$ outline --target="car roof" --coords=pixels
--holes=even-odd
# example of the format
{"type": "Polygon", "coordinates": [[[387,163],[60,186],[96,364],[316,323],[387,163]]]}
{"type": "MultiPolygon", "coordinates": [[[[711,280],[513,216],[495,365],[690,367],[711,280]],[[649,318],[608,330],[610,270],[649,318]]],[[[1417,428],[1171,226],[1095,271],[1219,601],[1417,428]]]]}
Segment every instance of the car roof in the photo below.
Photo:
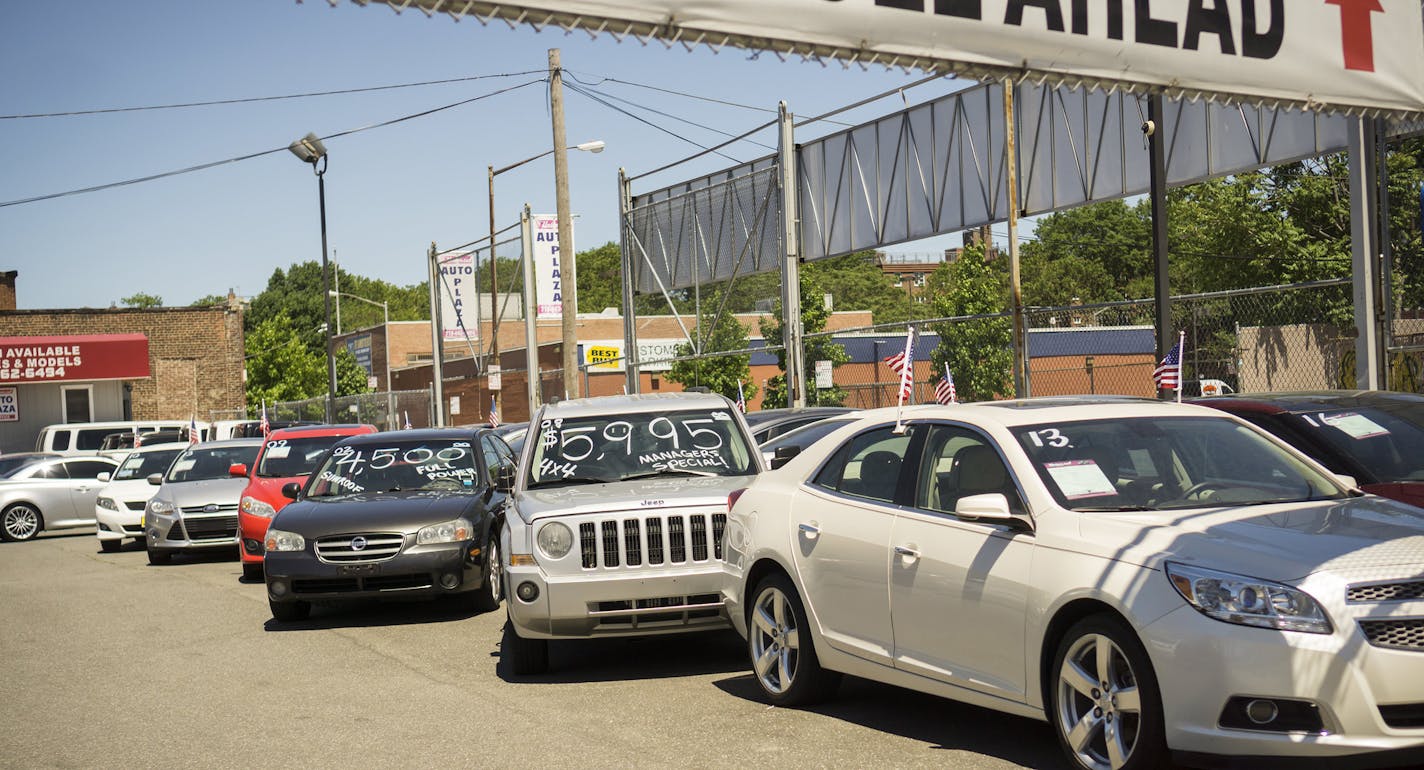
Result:
{"type": "Polygon", "coordinates": [[[732,406],[731,402],[721,395],[708,393],[671,392],[651,394],[629,394],[564,400],[546,405],[542,414],[547,418],[569,418],[583,416],[598,416],[621,413],[662,411],[671,409],[728,408],[732,406]]]}
{"type": "Polygon", "coordinates": [[[180,443],[175,442],[173,443],[145,444],[134,448],[128,449],[129,453],[144,453],[160,451],[169,451],[185,449],[186,447],[180,443]]]}
{"type": "MultiPolygon", "coordinates": [[[[998,425],[1006,428],[1047,423],[1112,418],[1191,416],[1225,417],[1221,412],[1196,405],[1129,397],[1040,397],[1026,399],[965,403],[946,405],[933,404],[908,406],[898,410],[904,420],[946,419],[966,421],[982,425],[998,425]]],[[[863,411],[865,422],[894,420],[897,412],[896,406],[863,411]]]]}
{"type": "Polygon", "coordinates": [[[237,439],[231,439],[203,442],[191,446],[191,448],[198,448],[202,449],[232,447],[260,447],[263,443],[262,438],[239,438],[237,439]]]}
{"type": "Polygon", "coordinates": [[[811,406],[807,407],[765,409],[746,413],[745,418],[749,426],[755,427],[780,420],[797,419],[804,417],[821,415],[827,417],[852,412],[852,408],[829,406],[811,406]]]}
{"type": "Polygon", "coordinates": [[[1193,399],[1193,403],[1230,410],[1256,411],[1270,413],[1311,411],[1326,408],[1410,406],[1424,405],[1424,395],[1390,391],[1350,390],[1322,390],[1273,393],[1241,394],[1193,399]]]}
{"type": "Polygon", "coordinates": [[[385,442],[425,441],[455,438],[466,438],[489,430],[486,426],[467,426],[463,427],[410,429],[348,436],[341,441],[340,445],[360,445],[385,442]]]}
{"type": "Polygon", "coordinates": [[[281,428],[273,430],[268,435],[267,440],[305,436],[314,436],[321,437],[359,435],[376,432],[375,426],[364,424],[324,424],[322,425],[304,425],[281,428]]]}

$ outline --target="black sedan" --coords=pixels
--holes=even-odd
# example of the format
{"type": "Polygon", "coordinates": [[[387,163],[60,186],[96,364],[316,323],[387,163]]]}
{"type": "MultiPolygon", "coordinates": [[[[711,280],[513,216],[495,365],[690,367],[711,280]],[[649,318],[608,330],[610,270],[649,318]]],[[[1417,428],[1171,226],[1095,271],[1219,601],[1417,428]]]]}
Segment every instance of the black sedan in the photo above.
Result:
{"type": "Polygon", "coordinates": [[[301,620],[309,614],[312,602],[369,597],[451,597],[476,611],[494,610],[501,600],[501,569],[497,543],[505,500],[514,477],[514,456],[505,443],[487,429],[447,429],[389,432],[350,437],[334,446],[302,488],[292,482],[282,492],[295,501],[281,510],[273,520],[265,538],[265,579],[272,616],[280,621],[301,620]]]}

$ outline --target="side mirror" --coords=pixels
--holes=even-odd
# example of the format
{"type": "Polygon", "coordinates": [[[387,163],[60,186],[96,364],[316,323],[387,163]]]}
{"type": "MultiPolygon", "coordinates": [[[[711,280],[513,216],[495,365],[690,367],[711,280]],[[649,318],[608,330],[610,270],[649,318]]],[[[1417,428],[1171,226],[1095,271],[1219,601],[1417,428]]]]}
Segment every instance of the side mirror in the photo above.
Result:
{"type": "Polygon", "coordinates": [[[1357,480],[1354,476],[1346,474],[1340,474],[1338,473],[1334,475],[1340,483],[1348,489],[1354,489],[1358,488],[1358,484],[1357,480]]]}
{"type": "Polygon", "coordinates": [[[297,482],[289,482],[281,488],[282,495],[288,499],[295,500],[299,498],[301,491],[301,484],[297,482]]]}
{"type": "Polygon", "coordinates": [[[100,482],[107,482],[111,480],[112,476],[111,472],[101,472],[96,476],[96,480],[100,482]]]}
{"type": "Polygon", "coordinates": [[[505,493],[512,492],[516,481],[516,471],[514,466],[510,465],[504,465],[499,467],[496,485],[497,491],[505,493]]]}
{"type": "Polygon", "coordinates": [[[229,466],[229,473],[231,477],[244,478],[248,476],[248,468],[246,464],[240,463],[235,463],[229,466]]]}
{"type": "Polygon", "coordinates": [[[1013,519],[1006,496],[1000,493],[989,493],[964,497],[958,501],[954,512],[956,516],[1001,521],[1009,521],[1013,519]]]}
{"type": "Polygon", "coordinates": [[[147,482],[151,485],[160,486],[163,480],[163,474],[155,473],[146,477],[147,482]]]}
{"type": "Polygon", "coordinates": [[[801,447],[797,446],[784,446],[776,449],[770,463],[770,469],[776,469],[781,468],[798,455],[801,451],[801,447]]]}

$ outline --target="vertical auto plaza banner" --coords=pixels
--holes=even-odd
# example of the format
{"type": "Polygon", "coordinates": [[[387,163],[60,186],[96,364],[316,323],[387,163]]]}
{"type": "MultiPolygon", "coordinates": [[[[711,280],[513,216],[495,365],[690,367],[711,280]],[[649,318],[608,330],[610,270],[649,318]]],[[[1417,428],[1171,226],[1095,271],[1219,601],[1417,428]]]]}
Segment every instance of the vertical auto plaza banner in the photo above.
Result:
{"type": "Polygon", "coordinates": [[[1037,81],[1136,88],[1144,85],[1187,95],[1230,95],[1252,101],[1356,112],[1414,112],[1424,110],[1424,27],[1419,0],[500,0],[378,0],[401,10],[414,4],[426,11],[500,19],[542,27],[548,25],[675,41],[687,45],[731,46],[864,63],[954,71],[975,77],[1017,75],[1037,81]]]}
{"type": "Polygon", "coordinates": [[[459,252],[440,257],[441,296],[441,327],[443,340],[450,342],[467,340],[478,341],[480,332],[477,316],[471,309],[478,306],[479,299],[476,295],[478,290],[475,272],[477,266],[475,252],[459,252]]]}
{"type": "Polygon", "coordinates": [[[558,241],[558,221],[555,215],[534,215],[531,219],[533,238],[533,254],[536,277],[536,288],[537,318],[557,318],[562,316],[562,305],[563,291],[561,257],[558,241]]]}

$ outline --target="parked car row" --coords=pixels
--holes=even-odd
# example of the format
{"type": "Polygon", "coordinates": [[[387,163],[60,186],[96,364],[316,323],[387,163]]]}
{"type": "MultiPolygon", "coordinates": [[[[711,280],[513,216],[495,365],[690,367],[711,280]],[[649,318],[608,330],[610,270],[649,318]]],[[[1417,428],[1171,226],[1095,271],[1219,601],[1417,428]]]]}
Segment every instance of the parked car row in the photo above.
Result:
{"type": "MultiPolygon", "coordinates": [[[[301,621],[316,603],[359,598],[447,598],[477,611],[507,610],[501,656],[518,676],[547,671],[549,641],[732,629],[745,638],[748,664],[763,696],[776,706],[803,707],[831,697],[847,673],[1050,723],[1067,761],[1084,770],[1158,767],[1170,758],[1187,765],[1330,763],[1358,767],[1424,765],[1424,510],[1401,502],[1424,477],[1424,398],[1391,393],[1212,398],[1195,405],[1116,397],[1070,397],[831,413],[758,448],[747,420],[722,396],[689,393],[615,396],[545,404],[524,429],[519,456],[490,428],[375,433],[352,426],[281,430],[264,441],[235,440],[188,447],[173,459],[139,527],[154,561],[179,548],[239,544],[244,565],[259,564],[271,615],[279,622],[301,621]],[[218,481],[249,479],[235,516],[217,501],[218,481]]],[[[131,481],[154,449],[125,458],[114,483],[131,481]]],[[[59,466],[74,459],[35,456],[12,473],[59,466]]]]}

